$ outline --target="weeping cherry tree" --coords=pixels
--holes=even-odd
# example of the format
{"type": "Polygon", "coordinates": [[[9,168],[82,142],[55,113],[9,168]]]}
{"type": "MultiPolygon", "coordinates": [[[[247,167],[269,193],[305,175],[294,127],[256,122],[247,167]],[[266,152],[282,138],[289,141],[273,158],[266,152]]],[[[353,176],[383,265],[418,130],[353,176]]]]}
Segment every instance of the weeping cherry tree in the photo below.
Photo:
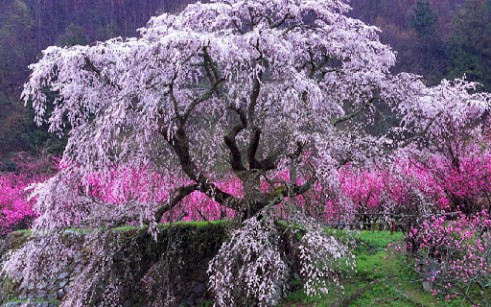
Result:
{"type": "MultiPolygon", "coordinates": [[[[64,167],[58,174],[35,189],[40,216],[37,222],[37,228],[50,229],[61,228],[102,216],[118,219],[121,209],[93,206],[81,190],[70,190],[69,181],[119,165],[148,169],[174,178],[182,178],[182,184],[154,187],[169,190],[165,201],[138,204],[134,212],[143,223],[159,222],[165,213],[175,208],[190,194],[198,191],[234,212],[244,223],[210,265],[211,287],[215,291],[218,305],[256,303],[267,305],[278,302],[286,291],[290,268],[276,236],[263,234],[278,232],[274,221],[274,207],[309,192],[313,187],[331,183],[336,169],[349,161],[368,164],[375,159],[382,159],[429,131],[441,114],[439,109],[452,99],[459,108],[475,107],[483,112],[487,97],[469,91],[466,81],[437,88],[427,88],[418,75],[390,73],[396,61],[396,53],[379,41],[378,29],[345,15],[351,8],[342,0],[214,0],[190,5],[178,15],[165,14],[152,18],[137,38],[116,38],[90,46],[48,47],[38,63],[31,65],[32,74],[23,92],[24,101],[33,105],[37,124],[48,123],[51,132],[60,134],[70,127],[68,144],[63,156],[64,167]],[[225,176],[232,176],[240,181],[244,195],[238,196],[223,190],[218,183],[225,176]],[[281,169],[289,172],[289,179],[275,184],[274,192],[261,190],[261,181],[270,182],[281,169]],[[249,268],[237,269],[234,263],[249,264],[249,268]],[[54,101],[49,99],[48,92],[56,94],[54,101]]],[[[322,232],[305,213],[298,213],[291,218],[306,225],[306,234],[300,245],[305,283],[311,293],[327,290],[326,280],[333,280],[337,258],[352,258],[347,248],[322,232]],[[325,265],[319,267],[316,259],[321,259],[325,265]]]]}

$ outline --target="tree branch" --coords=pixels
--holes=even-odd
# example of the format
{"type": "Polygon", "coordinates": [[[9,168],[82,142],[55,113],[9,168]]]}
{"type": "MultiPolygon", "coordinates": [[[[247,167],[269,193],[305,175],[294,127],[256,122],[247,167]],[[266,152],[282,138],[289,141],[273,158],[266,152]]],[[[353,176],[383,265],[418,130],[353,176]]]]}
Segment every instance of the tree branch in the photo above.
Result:
{"type": "Polygon", "coordinates": [[[115,88],[120,91],[122,90],[122,87],[115,83],[114,81],[110,80],[108,76],[102,74],[102,69],[97,68],[87,55],[86,57],[85,55],[84,59],[86,66],[87,70],[93,72],[101,78],[106,84],[111,86],[115,88]]]}
{"type": "Polygon", "coordinates": [[[171,146],[176,154],[182,169],[185,174],[198,185],[198,190],[204,193],[209,197],[215,200],[221,204],[234,210],[240,210],[240,200],[230,194],[223,191],[210,181],[198,168],[192,160],[189,148],[189,142],[183,126],[180,124],[174,136],[170,137],[165,133],[165,129],[161,129],[161,133],[170,146],[171,146]]]}
{"type": "Polygon", "coordinates": [[[198,184],[194,184],[190,185],[181,187],[174,191],[176,195],[170,199],[168,203],[164,206],[160,208],[159,209],[155,214],[155,220],[156,222],[160,222],[162,218],[165,213],[173,208],[187,196],[198,189],[198,184]]]}
{"type": "Polygon", "coordinates": [[[233,109],[239,116],[241,122],[234,126],[228,134],[224,136],[224,141],[230,151],[230,156],[231,158],[230,163],[234,171],[241,171],[245,170],[242,160],[241,154],[236,142],[237,135],[247,127],[247,119],[243,109],[231,107],[232,111],[233,109]]]}
{"type": "Polygon", "coordinates": [[[207,47],[202,47],[203,55],[205,62],[205,70],[211,84],[211,88],[201,96],[193,100],[193,102],[187,107],[182,116],[183,121],[186,122],[188,119],[192,111],[201,103],[211,98],[214,94],[218,92],[221,84],[225,82],[225,79],[221,77],[218,69],[211,58],[208,52],[207,47]]]}
{"type": "Polygon", "coordinates": [[[257,150],[258,150],[261,133],[260,129],[256,127],[255,126],[252,130],[250,139],[250,143],[247,152],[248,161],[250,170],[251,169],[257,169],[260,167],[260,163],[257,161],[256,156],[257,150]]]}
{"type": "Polygon", "coordinates": [[[430,128],[436,120],[443,112],[444,111],[440,111],[434,118],[433,117],[424,129],[418,133],[406,139],[398,148],[403,148],[409,145],[416,139],[424,135],[428,132],[430,128]]]}
{"type": "Polygon", "coordinates": [[[372,97],[358,109],[351,113],[345,115],[341,117],[337,118],[331,120],[331,124],[335,126],[339,124],[347,121],[352,119],[360,114],[366,110],[377,98],[378,97],[372,97]]]}
{"type": "Polygon", "coordinates": [[[280,145],[276,150],[272,151],[266,158],[258,162],[259,166],[259,168],[263,171],[267,171],[276,169],[279,161],[280,156],[284,149],[284,145],[280,145]]]}
{"type": "Polygon", "coordinates": [[[301,195],[305,193],[311,189],[317,180],[316,176],[311,176],[308,181],[302,185],[296,185],[296,184],[288,186],[286,187],[288,188],[283,191],[283,196],[286,197],[293,197],[301,195]]]}
{"type": "MultiPolygon", "coordinates": [[[[251,134],[249,144],[247,151],[249,168],[254,169],[258,168],[259,164],[256,158],[256,154],[259,146],[261,131],[254,123],[255,117],[255,110],[258,100],[261,88],[261,84],[263,76],[263,71],[261,70],[258,74],[253,83],[252,91],[250,95],[248,108],[247,112],[249,125],[251,128],[251,134]]],[[[263,55],[259,48],[259,42],[256,43],[256,48],[260,54],[258,61],[263,61],[263,55]]]]}
{"type": "Polygon", "coordinates": [[[292,18],[288,12],[284,17],[275,22],[274,23],[271,19],[269,22],[270,26],[270,29],[274,29],[279,27],[283,25],[287,20],[292,18]]]}

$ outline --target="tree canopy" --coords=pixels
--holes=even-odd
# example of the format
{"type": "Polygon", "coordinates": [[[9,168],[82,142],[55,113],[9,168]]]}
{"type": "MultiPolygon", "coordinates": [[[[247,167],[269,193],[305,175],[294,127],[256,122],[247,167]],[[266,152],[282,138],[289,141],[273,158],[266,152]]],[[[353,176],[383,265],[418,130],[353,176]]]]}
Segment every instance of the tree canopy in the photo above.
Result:
{"type": "MultiPolygon", "coordinates": [[[[348,245],[325,233],[315,214],[305,204],[312,201],[324,222],[335,212],[334,206],[344,206],[350,210],[342,213],[366,216],[372,212],[411,212],[418,219],[428,212],[450,208],[468,214],[487,207],[480,202],[490,186],[487,165],[491,154],[480,148],[487,138],[491,95],[479,91],[478,84],[461,79],[442,81],[438,86],[427,86],[418,75],[391,72],[396,62],[396,52],[379,41],[379,29],[347,16],[350,9],[344,0],[217,0],[189,5],[179,15],[165,14],[152,18],[137,38],[115,38],[89,46],[48,47],[39,61],[30,66],[32,73],[22,95],[25,102],[32,104],[37,124],[47,123],[51,132],[58,134],[68,133],[68,142],[56,175],[34,187],[33,195],[39,215],[35,222],[37,229],[50,230],[76,226],[100,227],[130,223],[150,224],[150,230],[156,231],[155,223],[175,218],[173,210],[186,205],[186,200],[198,207],[205,203],[196,194],[220,204],[219,218],[235,216],[240,224],[209,264],[210,287],[219,306],[274,305],[285,296],[292,271],[297,270],[308,294],[326,293],[332,283],[339,284],[339,277],[355,265],[348,245]],[[293,226],[290,240],[282,235],[279,219],[286,220],[293,226]]],[[[33,243],[13,253],[5,265],[7,272],[17,280],[37,280],[45,277],[30,272],[35,266],[28,255],[44,252],[33,243]]],[[[84,306],[95,290],[76,290],[100,287],[96,276],[89,281],[82,277],[73,282],[74,294],[65,304],[84,306]]],[[[113,259],[114,247],[103,247],[83,272],[95,272],[108,259],[113,259]]],[[[61,252],[52,245],[62,266],[72,252],[69,247],[61,252]]],[[[80,29],[72,28],[65,38],[79,37],[80,29]]],[[[58,236],[56,231],[48,232],[47,239],[58,236]]]]}
{"type": "Polygon", "coordinates": [[[38,189],[40,206],[60,206],[48,195],[53,192],[53,183],[69,172],[84,175],[119,164],[143,167],[188,179],[187,183],[173,190],[168,200],[154,208],[157,219],[192,192],[199,191],[245,217],[251,216],[267,206],[281,203],[284,198],[304,194],[316,183],[328,181],[333,170],[348,161],[359,162],[381,157],[432,129],[436,135],[448,128],[439,124],[445,111],[459,125],[466,125],[473,119],[466,116],[485,113],[489,102],[488,95],[471,92],[474,85],[465,81],[446,82],[435,88],[426,87],[419,77],[411,74],[391,74],[390,69],[396,62],[395,52],[378,40],[378,29],[345,15],[351,8],[342,1],[237,1],[190,4],[180,15],[165,14],[151,19],[139,38],[107,40],[94,46],[50,47],[43,52],[43,58],[31,67],[32,75],[23,92],[24,101],[33,103],[38,124],[47,121],[52,132],[61,133],[67,120],[72,128],[64,155],[65,170],[38,189]],[[272,172],[287,168],[291,171],[290,182],[284,182],[279,194],[260,192],[260,178],[271,179],[272,172]],[[224,174],[232,174],[242,181],[244,197],[234,196],[218,187],[215,182],[224,174]],[[378,115],[388,112],[395,117],[398,124],[373,134],[370,129],[378,115]],[[52,113],[46,110],[46,87],[57,93],[52,113]]]}

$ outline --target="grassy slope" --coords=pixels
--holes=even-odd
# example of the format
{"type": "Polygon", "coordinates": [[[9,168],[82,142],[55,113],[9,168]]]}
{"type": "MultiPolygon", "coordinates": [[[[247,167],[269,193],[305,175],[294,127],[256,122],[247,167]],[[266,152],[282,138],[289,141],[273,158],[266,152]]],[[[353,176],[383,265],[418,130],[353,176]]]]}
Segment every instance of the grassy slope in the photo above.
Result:
{"type": "Polygon", "coordinates": [[[386,231],[364,231],[353,233],[356,241],[356,248],[354,252],[356,256],[357,270],[355,274],[342,282],[345,291],[333,288],[328,295],[320,297],[306,297],[299,283],[293,284],[293,292],[287,297],[283,306],[394,306],[465,306],[459,301],[447,302],[440,298],[436,298],[422,289],[422,282],[403,258],[395,253],[387,252],[386,248],[388,244],[402,244],[402,234],[398,233],[392,234],[386,231]]]}

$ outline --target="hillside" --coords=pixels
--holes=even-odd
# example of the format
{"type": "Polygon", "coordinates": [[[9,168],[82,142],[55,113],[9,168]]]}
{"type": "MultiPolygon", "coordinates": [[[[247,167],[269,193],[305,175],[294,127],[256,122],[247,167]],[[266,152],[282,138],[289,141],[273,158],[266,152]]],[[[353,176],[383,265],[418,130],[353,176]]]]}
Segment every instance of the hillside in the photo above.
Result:
{"type": "MultiPolygon", "coordinates": [[[[59,141],[46,133],[46,128],[37,128],[32,123],[30,111],[17,102],[23,85],[29,73],[28,65],[36,60],[44,48],[53,44],[66,46],[78,44],[86,44],[112,37],[137,35],[136,29],[145,25],[149,18],[162,12],[177,12],[193,0],[166,0],[122,1],[106,0],[89,1],[85,0],[1,0],[0,5],[0,160],[6,159],[13,153],[20,151],[36,153],[43,151],[59,154],[63,147],[63,141],[59,141]]],[[[417,73],[424,76],[429,83],[438,83],[443,77],[452,78],[467,73],[469,78],[482,82],[489,88],[491,84],[489,76],[491,19],[490,0],[352,0],[352,16],[382,28],[381,39],[398,52],[398,64],[394,70],[417,73]]]]}

